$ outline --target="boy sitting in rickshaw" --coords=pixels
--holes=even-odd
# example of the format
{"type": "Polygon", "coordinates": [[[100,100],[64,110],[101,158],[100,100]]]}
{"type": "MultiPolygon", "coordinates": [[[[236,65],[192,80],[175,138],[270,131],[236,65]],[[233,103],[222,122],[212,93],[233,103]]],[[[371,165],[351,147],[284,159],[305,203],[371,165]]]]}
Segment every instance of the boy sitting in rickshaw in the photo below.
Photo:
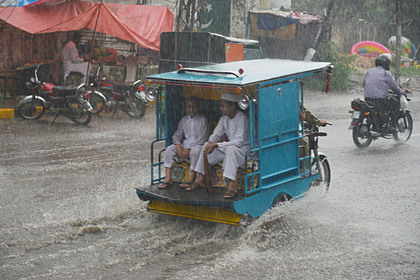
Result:
{"type": "Polygon", "coordinates": [[[223,161],[223,175],[227,184],[227,188],[224,197],[227,199],[235,197],[237,193],[235,186],[235,181],[238,168],[244,164],[246,155],[250,151],[249,140],[248,116],[238,109],[237,95],[230,93],[223,93],[220,102],[220,109],[222,116],[212,134],[202,150],[196,166],[193,168],[193,172],[198,172],[199,174],[195,182],[189,187],[185,189],[190,192],[198,187],[203,187],[212,182],[206,182],[205,160],[207,159],[209,167],[219,162],[223,161]],[[218,143],[226,133],[228,140],[218,143]]]}
{"type": "MultiPolygon", "coordinates": [[[[172,138],[172,144],[166,148],[164,155],[164,166],[166,170],[166,176],[164,181],[158,185],[158,188],[163,189],[172,182],[172,167],[175,155],[181,158],[190,158],[190,169],[195,168],[197,162],[203,145],[208,140],[209,130],[208,121],[206,117],[199,113],[199,99],[194,96],[189,96],[186,101],[186,111],[187,115],[180,120],[178,127],[172,138]]],[[[195,172],[189,176],[191,181],[195,179],[195,172]]],[[[185,184],[180,185],[187,188],[189,185],[185,184]]]]}

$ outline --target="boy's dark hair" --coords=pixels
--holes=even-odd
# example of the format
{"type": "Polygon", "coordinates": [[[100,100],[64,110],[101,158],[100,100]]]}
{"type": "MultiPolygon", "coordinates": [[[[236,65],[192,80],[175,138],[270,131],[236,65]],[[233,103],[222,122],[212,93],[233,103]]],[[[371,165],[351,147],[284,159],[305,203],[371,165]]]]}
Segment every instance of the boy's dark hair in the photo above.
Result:
{"type": "Polygon", "coordinates": [[[198,106],[200,103],[200,99],[198,97],[194,96],[188,96],[186,99],[185,104],[189,102],[195,103],[198,106]]]}
{"type": "Polygon", "coordinates": [[[233,106],[235,109],[235,111],[238,111],[239,107],[238,103],[233,101],[225,100],[224,100],[228,105],[229,107],[233,106]]]}

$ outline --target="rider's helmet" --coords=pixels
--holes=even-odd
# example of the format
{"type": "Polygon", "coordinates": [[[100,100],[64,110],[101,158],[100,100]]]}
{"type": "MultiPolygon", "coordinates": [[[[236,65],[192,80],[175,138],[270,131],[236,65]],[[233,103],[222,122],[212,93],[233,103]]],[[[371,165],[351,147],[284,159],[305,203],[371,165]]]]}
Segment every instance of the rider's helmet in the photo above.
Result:
{"type": "Polygon", "coordinates": [[[391,62],[391,58],[392,58],[390,54],[389,53],[385,53],[378,56],[375,61],[375,66],[380,66],[386,70],[389,70],[389,67],[391,62]]]}

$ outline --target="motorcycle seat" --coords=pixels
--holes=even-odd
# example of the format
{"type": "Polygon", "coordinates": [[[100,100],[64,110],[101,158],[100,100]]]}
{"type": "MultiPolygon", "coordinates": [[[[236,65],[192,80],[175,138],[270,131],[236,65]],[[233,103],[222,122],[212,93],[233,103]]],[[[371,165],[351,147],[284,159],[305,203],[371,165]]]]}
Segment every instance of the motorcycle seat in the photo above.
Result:
{"type": "Polygon", "coordinates": [[[360,100],[365,103],[366,106],[370,109],[374,109],[374,107],[372,103],[371,103],[367,100],[360,100]]]}
{"type": "Polygon", "coordinates": [[[54,95],[59,96],[70,96],[75,95],[77,91],[77,87],[70,85],[66,85],[68,86],[56,86],[52,88],[54,95]]]}

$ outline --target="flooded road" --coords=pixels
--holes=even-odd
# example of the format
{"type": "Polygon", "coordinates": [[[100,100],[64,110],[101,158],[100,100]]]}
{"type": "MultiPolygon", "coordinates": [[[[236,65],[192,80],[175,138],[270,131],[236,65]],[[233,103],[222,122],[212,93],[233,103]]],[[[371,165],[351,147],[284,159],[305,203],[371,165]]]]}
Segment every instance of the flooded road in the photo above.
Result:
{"type": "Polygon", "coordinates": [[[247,226],[231,226],[148,213],[145,202],[138,200],[134,187],[150,183],[150,144],[155,136],[154,115],[150,107],[145,117],[139,121],[126,118],[95,118],[88,127],[75,126],[72,122],[60,117],[53,125],[46,117],[32,123],[17,119],[0,121],[1,140],[0,180],[0,279],[342,279],[420,279],[420,172],[420,96],[414,95],[410,105],[414,121],[414,133],[407,143],[399,144],[392,140],[379,139],[363,150],[355,147],[348,129],[350,101],[358,95],[317,93],[307,95],[306,108],[334,125],[321,129],[329,134],[320,140],[321,150],[329,157],[332,173],[330,192],[322,200],[310,194],[301,199],[273,209],[247,226]]]}

